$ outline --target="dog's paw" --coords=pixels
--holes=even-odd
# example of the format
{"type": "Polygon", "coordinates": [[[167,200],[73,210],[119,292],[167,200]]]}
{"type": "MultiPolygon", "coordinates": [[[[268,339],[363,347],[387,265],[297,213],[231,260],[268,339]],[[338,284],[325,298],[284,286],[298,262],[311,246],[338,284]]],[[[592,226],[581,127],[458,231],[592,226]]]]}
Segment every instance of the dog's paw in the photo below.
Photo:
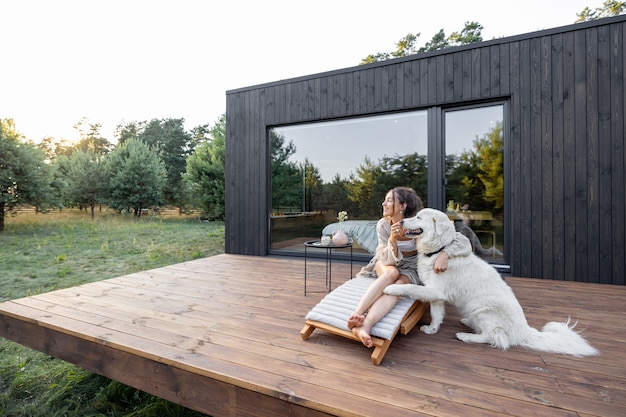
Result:
{"type": "Polygon", "coordinates": [[[406,286],[402,284],[393,284],[386,287],[385,288],[383,292],[388,295],[398,296],[402,296],[405,295],[404,287],[406,286]]]}
{"type": "MultiPolygon", "coordinates": [[[[487,333],[472,333],[460,332],[456,334],[457,339],[466,343],[488,343],[495,347],[501,347],[498,345],[494,344],[493,340],[492,340],[487,333]]],[[[506,349],[508,347],[508,343],[501,346],[507,346],[502,349],[506,349]]]]}
{"type": "Polygon", "coordinates": [[[457,339],[466,343],[470,343],[470,341],[472,334],[469,333],[459,332],[455,334],[457,339]]]}
{"type": "Polygon", "coordinates": [[[435,334],[438,332],[439,328],[439,327],[432,326],[426,325],[424,325],[420,327],[420,329],[421,331],[426,334],[435,334]]]}

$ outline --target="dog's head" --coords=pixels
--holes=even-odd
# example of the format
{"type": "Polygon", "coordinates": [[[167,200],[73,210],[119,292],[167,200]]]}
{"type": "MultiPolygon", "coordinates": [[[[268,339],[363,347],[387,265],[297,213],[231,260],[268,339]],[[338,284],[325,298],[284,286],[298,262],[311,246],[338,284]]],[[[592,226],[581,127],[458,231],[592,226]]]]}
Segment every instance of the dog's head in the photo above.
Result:
{"type": "Polygon", "coordinates": [[[426,208],[420,211],[415,217],[403,219],[401,224],[405,230],[405,236],[412,237],[417,239],[417,248],[420,253],[432,253],[438,251],[451,243],[455,238],[455,231],[454,224],[449,219],[445,213],[434,209],[426,208]]]}

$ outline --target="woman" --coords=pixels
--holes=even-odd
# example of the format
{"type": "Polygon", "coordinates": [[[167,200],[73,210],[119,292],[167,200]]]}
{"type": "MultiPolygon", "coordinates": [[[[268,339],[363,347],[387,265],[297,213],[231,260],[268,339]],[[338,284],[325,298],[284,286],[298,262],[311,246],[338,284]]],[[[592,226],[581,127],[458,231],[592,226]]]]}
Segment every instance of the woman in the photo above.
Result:
{"type": "MultiPolygon", "coordinates": [[[[369,287],[361,299],[356,309],[348,319],[347,326],[362,342],[368,348],[373,346],[370,332],[372,327],[390,311],[398,301],[398,297],[390,295],[383,294],[383,289],[387,286],[393,284],[420,284],[417,269],[417,250],[415,240],[404,236],[404,230],[399,222],[404,218],[413,217],[423,208],[422,202],[413,189],[406,187],[396,187],[388,192],[382,204],[383,216],[377,223],[378,244],[375,255],[369,263],[357,274],[371,276],[377,278],[369,287]]],[[[444,272],[447,268],[448,258],[452,256],[468,256],[471,252],[471,245],[469,241],[464,235],[457,233],[454,242],[438,254],[433,268],[437,273],[444,272]]]]}

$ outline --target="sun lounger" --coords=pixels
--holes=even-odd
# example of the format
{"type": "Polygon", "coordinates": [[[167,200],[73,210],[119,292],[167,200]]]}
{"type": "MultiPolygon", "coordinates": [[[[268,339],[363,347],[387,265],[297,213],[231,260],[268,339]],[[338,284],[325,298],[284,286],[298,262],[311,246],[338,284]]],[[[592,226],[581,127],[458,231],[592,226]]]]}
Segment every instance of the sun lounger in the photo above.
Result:
{"type": "MultiPolygon", "coordinates": [[[[302,339],[307,340],[315,329],[321,329],[331,333],[361,342],[347,327],[347,320],[354,310],[365,291],[374,279],[366,277],[357,277],[346,282],[324,297],[306,316],[306,323],[301,332],[302,339]]],[[[428,304],[417,301],[401,298],[392,310],[379,322],[373,327],[371,333],[374,345],[374,349],[371,355],[371,360],[374,365],[380,364],[398,331],[406,335],[417,323],[424,313],[428,304]]]]}

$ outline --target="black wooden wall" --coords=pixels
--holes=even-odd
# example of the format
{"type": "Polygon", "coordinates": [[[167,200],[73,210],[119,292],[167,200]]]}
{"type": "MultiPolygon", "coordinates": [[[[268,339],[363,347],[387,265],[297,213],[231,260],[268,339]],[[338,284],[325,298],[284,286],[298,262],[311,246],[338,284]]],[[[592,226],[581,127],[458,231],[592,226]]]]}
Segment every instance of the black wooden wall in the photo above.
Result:
{"type": "Polygon", "coordinates": [[[626,17],[621,16],[372,64],[234,90],[227,91],[226,194],[226,253],[266,256],[269,248],[269,153],[267,131],[271,126],[468,103],[501,99],[510,101],[507,152],[510,181],[506,190],[509,210],[509,260],[512,275],[550,279],[625,284],[626,232],[625,132],[626,17]]]}

